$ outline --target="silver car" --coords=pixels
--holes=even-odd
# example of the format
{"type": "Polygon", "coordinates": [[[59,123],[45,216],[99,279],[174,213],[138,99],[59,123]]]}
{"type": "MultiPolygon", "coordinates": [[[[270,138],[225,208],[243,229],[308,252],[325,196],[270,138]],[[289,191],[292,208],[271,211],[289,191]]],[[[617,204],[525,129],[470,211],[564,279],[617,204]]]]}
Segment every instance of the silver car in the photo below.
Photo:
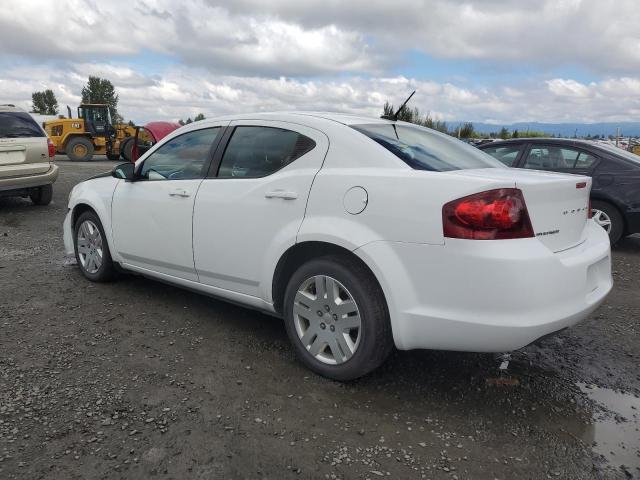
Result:
{"type": "Polygon", "coordinates": [[[21,109],[10,104],[0,105],[0,197],[14,196],[29,197],[35,205],[48,205],[52,198],[52,185],[58,177],[58,167],[53,164],[55,149],[53,144],[44,131],[28,113],[21,109]]]}

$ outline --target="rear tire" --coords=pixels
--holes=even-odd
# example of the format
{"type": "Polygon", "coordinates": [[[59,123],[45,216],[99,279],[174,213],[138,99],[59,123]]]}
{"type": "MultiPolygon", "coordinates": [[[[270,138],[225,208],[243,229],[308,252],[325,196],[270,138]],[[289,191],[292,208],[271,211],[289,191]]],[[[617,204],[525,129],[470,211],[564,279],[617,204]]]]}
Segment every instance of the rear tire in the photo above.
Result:
{"type": "Polygon", "coordinates": [[[76,162],[85,162],[91,160],[94,152],[94,146],[88,138],[84,137],[74,137],[66,144],[65,152],[70,160],[76,162]]]}
{"type": "Polygon", "coordinates": [[[592,213],[594,221],[607,231],[612,245],[615,245],[621,238],[624,232],[624,221],[622,216],[616,207],[607,202],[595,200],[592,203],[592,213]]]}
{"type": "Polygon", "coordinates": [[[89,280],[95,282],[105,282],[113,280],[116,276],[116,270],[112,260],[103,227],[97,215],[92,211],[86,211],[79,216],[74,225],[74,247],[76,259],[81,272],[89,280]]]}
{"type": "Polygon", "coordinates": [[[298,357],[309,369],[323,376],[340,381],[352,380],[367,374],[382,364],[393,348],[393,342],[388,310],[382,290],[370,271],[354,259],[340,255],[329,255],[306,262],[293,274],[287,286],[284,303],[284,314],[286,331],[298,357]]]}
{"type": "Polygon", "coordinates": [[[44,206],[48,205],[51,201],[53,192],[51,184],[39,187],[33,191],[29,195],[31,200],[35,205],[44,206]]]}

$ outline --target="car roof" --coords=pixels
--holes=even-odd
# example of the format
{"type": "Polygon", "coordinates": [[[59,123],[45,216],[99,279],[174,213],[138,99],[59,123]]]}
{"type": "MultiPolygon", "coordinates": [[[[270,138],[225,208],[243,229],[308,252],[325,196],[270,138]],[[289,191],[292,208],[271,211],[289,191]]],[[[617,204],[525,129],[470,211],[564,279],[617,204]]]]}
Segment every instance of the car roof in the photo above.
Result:
{"type": "Polygon", "coordinates": [[[19,107],[17,107],[13,104],[0,104],[0,112],[20,112],[27,113],[26,111],[19,107]]]}
{"type": "MultiPolygon", "coordinates": [[[[293,123],[308,122],[316,124],[321,123],[340,123],[345,125],[366,124],[378,123],[381,124],[390,124],[395,122],[383,119],[342,113],[328,112],[298,111],[284,111],[280,112],[262,112],[228,115],[210,118],[203,120],[197,123],[206,122],[228,121],[239,120],[259,120],[288,121],[293,123]]],[[[396,122],[399,124],[405,122],[396,122]]]]}
{"type": "Polygon", "coordinates": [[[477,146],[481,151],[491,147],[496,147],[507,146],[511,144],[529,143],[534,145],[537,144],[543,144],[563,146],[585,147],[593,152],[612,156],[637,163],[640,159],[629,158],[626,154],[632,154],[621,149],[619,150],[614,146],[608,144],[604,144],[597,141],[593,141],[581,139],[569,138],[552,138],[537,137],[533,138],[521,138],[495,141],[477,146]]]}
{"type": "Polygon", "coordinates": [[[520,138],[501,140],[497,140],[493,142],[480,145],[478,148],[485,148],[524,142],[536,144],[538,143],[565,145],[572,145],[576,146],[580,145],[587,146],[597,146],[597,142],[582,139],[549,137],[522,137],[520,138]]]}

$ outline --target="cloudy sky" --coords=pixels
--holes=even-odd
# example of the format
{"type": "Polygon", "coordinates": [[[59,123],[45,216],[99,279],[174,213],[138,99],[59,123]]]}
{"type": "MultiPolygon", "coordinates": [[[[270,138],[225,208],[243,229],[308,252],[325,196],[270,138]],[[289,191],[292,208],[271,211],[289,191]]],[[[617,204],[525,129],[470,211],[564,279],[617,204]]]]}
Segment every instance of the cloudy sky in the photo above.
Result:
{"type": "Polygon", "coordinates": [[[519,121],[571,122],[640,121],[640,6],[637,0],[494,0],[472,1],[444,0],[190,0],[3,0],[0,12],[0,103],[11,102],[29,108],[32,91],[52,88],[62,108],[67,104],[75,109],[88,74],[110,78],[120,95],[120,113],[138,123],[154,119],[176,119],[203,113],[208,117],[227,113],[294,109],[342,111],[378,116],[385,99],[397,104],[416,88],[413,105],[444,120],[469,120],[503,124],[519,121]]]}

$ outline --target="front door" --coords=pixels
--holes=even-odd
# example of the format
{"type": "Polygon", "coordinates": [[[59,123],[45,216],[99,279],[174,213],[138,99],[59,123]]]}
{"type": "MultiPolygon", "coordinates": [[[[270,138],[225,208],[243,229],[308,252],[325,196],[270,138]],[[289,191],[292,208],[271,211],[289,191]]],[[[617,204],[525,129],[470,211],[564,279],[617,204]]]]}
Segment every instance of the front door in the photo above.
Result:
{"type": "Polygon", "coordinates": [[[114,247],[127,265],[188,280],[197,281],[193,260],[192,239],[192,220],[194,201],[199,187],[208,170],[212,153],[221,131],[221,126],[215,126],[191,131],[170,139],[152,152],[137,166],[138,178],[132,182],[120,181],[114,193],[112,205],[114,247]]]}
{"type": "Polygon", "coordinates": [[[230,124],[231,134],[223,154],[219,151],[213,165],[213,177],[204,180],[197,195],[194,213],[194,258],[200,282],[223,289],[266,299],[270,297],[271,285],[261,279],[275,256],[293,244],[304,216],[308,196],[314,177],[321,167],[328,148],[328,139],[323,133],[308,127],[276,121],[235,121],[230,124]]]}

